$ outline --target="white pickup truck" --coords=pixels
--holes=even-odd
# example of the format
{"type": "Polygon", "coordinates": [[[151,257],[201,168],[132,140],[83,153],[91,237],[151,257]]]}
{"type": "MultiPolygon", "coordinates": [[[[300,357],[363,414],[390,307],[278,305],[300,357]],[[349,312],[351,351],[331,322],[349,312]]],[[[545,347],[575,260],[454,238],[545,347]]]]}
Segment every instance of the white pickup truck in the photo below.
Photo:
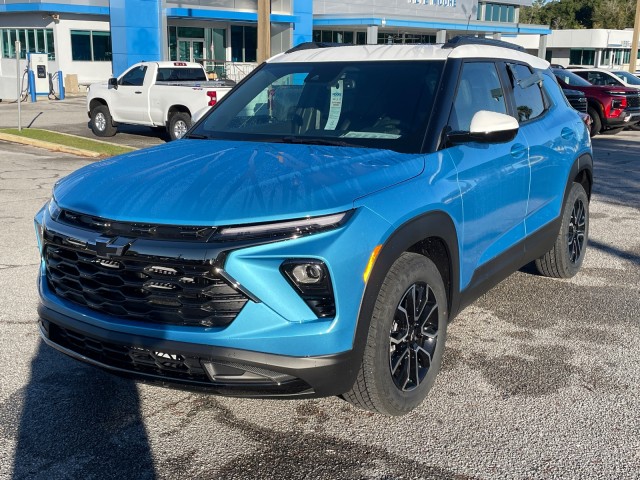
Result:
{"type": "Polygon", "coordinates": [[[116,135],[118,124],[132,124],[166,128],[172,140],[180,138],[184,135],[194,121],[198,119],[212,106],[231,90],[235,82],[223,80],[208,81],[205,70],[200,64],[183,62],[142,62],[134,65],[117,78],[110,78],[108,82],[93,84],[89,87],[87,98],[87,111],[90,118],[90,126],[95,135],[103,137],[116,135]]]}

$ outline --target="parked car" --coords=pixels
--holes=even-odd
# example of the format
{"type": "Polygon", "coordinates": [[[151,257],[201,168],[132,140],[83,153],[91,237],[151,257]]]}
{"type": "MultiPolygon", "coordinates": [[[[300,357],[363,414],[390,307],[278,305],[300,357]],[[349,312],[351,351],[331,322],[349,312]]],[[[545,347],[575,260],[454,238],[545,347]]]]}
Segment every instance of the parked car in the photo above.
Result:
{"type": "Polygon", "coordinates": [[[588,103],[586,97],[584,93],[580,91],[568,89],[563,89],[563,92],[569,103],[573,108],[577,110],[580,116],[590,132],[592,123],[591,117],[587,114],[588,107],[588,103]]]}
{"type": "Polygon", "coordinates": [[[582,91],[586,95],[588,103],[588,113],[592,119],[591,134],[593,136],[603,131],[613,132],[635,124],[640,120],[640,94],[636,89],[620,86],[594,85],[572,71],[564,69],[552,69],[562,88],[582,91]]]}
{"type": "Polygon", "coordinates": [[[640,79],[638,76],[626,71],[618,70],[612,70],[611,73],[615,75],[625,86],[636,88],[640,88],[640,79]]]}
{"type": "Polygon", "coordinates": [[[198,119],[212,106],[231,90],[234,83],[226,80],[216,81],[209,81],[204,69],[200,64],[185,62],[142,62],[134,65],[117,78],[112,78],[107,82],[90,85],[87,97],[87,112],[90,118],[90,127],[97,136],[106,137],[116,135],[118,124],[134,124],[166,129],[172,140],[181,138],[191,126],[193,121],[198,119]]]}
{"type": "Polygon", "coordinates": [[[442,45],[325,46],[307,43],[271,58],[213,108],[179,141],[88,165],[55,184],[52,198],[34,218],[42,260],[39,280],[41,333],[45,343],[76,359],[137,379],[231,395],[297,398],[339,395],[358,407],[389,415],[406,414],[422,402],[436,379],[442,360],[448,322],[481,294],[530,261],[545,277],[568,278],[577,273],[585,257],[589,230],[589,200],[592,188],[592,154],[589,133],[576,111],[569,106],[546,61],[512,49],[502,42],[459,38],[442,45]],[[401,88],[379,89],[399,78],[410,79],[401,88]]]}

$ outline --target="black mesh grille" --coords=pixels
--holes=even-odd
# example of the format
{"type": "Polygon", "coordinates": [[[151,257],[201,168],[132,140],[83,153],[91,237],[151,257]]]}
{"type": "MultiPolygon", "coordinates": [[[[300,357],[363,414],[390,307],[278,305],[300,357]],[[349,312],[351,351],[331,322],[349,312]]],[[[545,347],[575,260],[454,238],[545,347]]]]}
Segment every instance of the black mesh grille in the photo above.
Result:
{"type": "Polygon", "coordinates": [[[121,345],[100,341],[51,323],[49,327],[49,338],[57,344],[67,349],[80,354],[88,358],[106,365],[130,371],[176,379],[201,382],[209,382],[208,376],[202,367],[199,358],[121,345]]]}
{"type": "Polygon", "coordinates": [[[103,259],[90,252],[49,244],[45,249],[46,272],[49,285],[57,295],[76,303],[107,314],[137,320],[166,324],[192,326],[225,326],[232,322],[249,299],[216,276],[210,265],[169,259],[157,260],[123,256],[103,259]]]}
{"type": "Polygon", "coordinates": [[[588,104],[586,98],[584,97],[568,96],[569,103],[570,103],[573,108],[581,112],[586,113],[587,113],[588,108],[588,104]]]}
{"type": "Polygon", "coordinates": [[[182,240],[206,242],[217,229],[214,227],[157,225],[114,221],[67,210],[62,210],[56,220],[64,224],[89,230],[108,236],[123,236],[141,238],[156,238],[166,240],[182,240]]]}
{"type": "Polygon", "coordinates": [[[627,95],[627,101],[628,107],[640,107],[640,94],[634,93],[627,95]]]}

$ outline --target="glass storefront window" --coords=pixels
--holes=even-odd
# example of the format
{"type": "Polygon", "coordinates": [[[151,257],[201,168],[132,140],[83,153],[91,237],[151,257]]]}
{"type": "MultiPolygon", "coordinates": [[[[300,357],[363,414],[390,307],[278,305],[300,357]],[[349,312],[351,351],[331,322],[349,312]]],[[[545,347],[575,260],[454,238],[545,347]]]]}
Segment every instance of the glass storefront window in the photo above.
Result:
{"type": "Polygon", "coordinates": [[[237,62],[257,62],[257,28],[252,26],[231,26],[231,51],[232,61],[237,62]]]}
{"type": "Polygon", "coordinates": [[[595,50],[591,49],[570,49],[570,65],[580,65],[591,66],[595,65],[595,50]]]}
{"type": "Polygon", "coordinates": [[[112,57],[110,32],[100,31],[78,30],[71,30],[71,39],[72,61],[111,61],[112,57]]]}

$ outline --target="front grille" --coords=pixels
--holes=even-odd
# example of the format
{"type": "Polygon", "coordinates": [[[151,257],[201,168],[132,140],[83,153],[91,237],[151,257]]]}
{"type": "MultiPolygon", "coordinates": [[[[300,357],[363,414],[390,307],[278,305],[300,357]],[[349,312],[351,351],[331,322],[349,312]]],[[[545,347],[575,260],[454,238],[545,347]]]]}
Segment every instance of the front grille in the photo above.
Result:
{"type": "Polygon", "coordinates": [[[216,231],[216,227],[159,225],[127,222],[113,221],[89,215],[66,210],[61,210],[59,215],[57,221],[64,224],[89,230],[107,236],[120,236],[142,238],[155,238],[165,240],[184,240],[200,242],[206,242],[216,231]]]}
{"type": "Polygon", "coordinates": [[[586,113],[588,109],[588,105],[587,101],[585,97],[579,97],[569,96],[568,98],[569,102],[573,108],[581,112],[586,113]]]}
{"type": "Polygon", "coordinates": [[[156,323],[189,326],[222,327],[232,322],[247,302],[247,297],[232,287],[222,278],[217,275],[210,265],[177,259],[156,259],[140,257],[115,256],[108,259],[102,258],[90,252],[53,244],[46,244],[44,255],[48,284],[57,295],[68,300],[106,314],[136,320],[156,323]]]}
{"type": "Polygon", "coordinates": [[[627,103],[628,107],[637,108],[635,107],[640,107],[640,94],[634,93],[627,95],[627,103]]]}
{"type": "Polygon", "coordinates": [[[80,333],[50,323],[48,336],[55,343],[67,349],[80,354],[88,358],[106,365],[130,371],[181,380],[204,382],[210,382],[199,358],[135,347],[131,347],[97,340],[86,336],[80,333]]]}

